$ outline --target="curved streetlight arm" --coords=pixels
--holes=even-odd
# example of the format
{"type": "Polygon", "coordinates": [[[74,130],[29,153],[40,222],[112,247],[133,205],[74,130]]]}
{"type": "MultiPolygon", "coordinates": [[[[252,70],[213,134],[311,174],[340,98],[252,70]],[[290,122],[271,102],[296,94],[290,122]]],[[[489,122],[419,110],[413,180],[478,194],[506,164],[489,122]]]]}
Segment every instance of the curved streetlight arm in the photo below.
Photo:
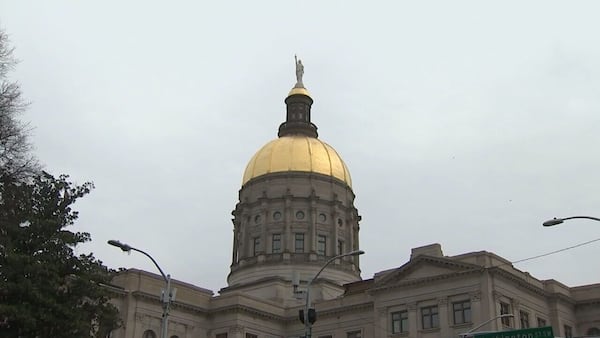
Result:
{"type": "Polygon", "coordinates": [[[161,330],[161,338],[167,338],[168,334],[168,319],[169,315],[170,305],[173,300],[173,294],[171,288],[171,282],[170,275],[166,275],[158,264],[153,257],[144,251],[130,246],[117,240],[109,240],[108,244],[119,248],[125,252],[136,251],[144,255],[149,258],[160,272],[166,284],[164,291],[162,291],[161,299],[163,310],[161,330]]]}
{"type": "MultiPolygon", "coordinates": [[[[333,262],[338,259],[348,256],[352,256],[361,255],[365,253],[363,250],[356,250],[354,251],[338,255],[331,258],[327,261],[326,262],[317,273],[309,282],[307,285],[307,292],[310,287],[312,283],[313,283],[329,264],[333,262]]],[[[308,296],[307,298],[307,303],[308,301],[308,296]]]]}
{"type": "Polygon", "coordinates": [[[491,322],[500,318],[509,317],[514,317],[514,314],[501,314],[501,315],[494,317],[486,321],[464,333],[460,334],[459,336],[463,337],[468,335],[469,334],[491,322]]]}
{"type": "Polygon", "coordinates": [[[554,218],[543,223],[543,226],[547,227],[557,225],[562,223],[567,220],[574,219],[587,219],[596,221],[600,221],[600,218],[589,216],[570,216],[572,217],[558,218],[554,218]]]}
{"type": "Polygon", "coordinates": [[[311,338],[312,333],[310,332],[311,328],[310,324],[308,320],[308,311],[310,303],[310,288],[312,284],[318,277],[325,268],[331,263],[338,259],[348,256],[354,256],[361,255],[365,253],[363,250],[356,250],[350,252],[338,255],[333,257],[326,261],[326,262],[312,279],[308,282],[306,290],[306,299],[304,311],[305,336],[307,338],[311,338]]]}
{"type": "Polygon", "coordinates": [[[120,248],[122,251],[129,252],[133,250],[143,254],[149,258],[154,264],[161,274],[166,283],[169,279],[167,276],[160,267],[153,257],[144,251],[130,246],[130,245],[121,242],[117,240],[109,240],[108,243],[109,244],[120,248]]]}

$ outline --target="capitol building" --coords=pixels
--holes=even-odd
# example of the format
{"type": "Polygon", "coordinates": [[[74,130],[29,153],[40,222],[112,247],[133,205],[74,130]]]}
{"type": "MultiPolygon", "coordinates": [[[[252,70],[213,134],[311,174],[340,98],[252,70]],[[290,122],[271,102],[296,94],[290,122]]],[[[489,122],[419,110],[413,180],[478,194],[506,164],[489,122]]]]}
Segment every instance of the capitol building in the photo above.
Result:
{"type": "MultiPolygon", "coordinates": [[[[398,263],[398,267],[376,273],[372,276],[361,276],[360,259],[360,215],[354,203],[355,198],[349,169],[334,148],[319,138],[316,125],[311,122],[313,98],[302,82],[303,65],[297,60],[296,83],[285,99],[285,121],[279,125],[276,139],[268,142],[251,157],[243,173],[239,199],[233,210],[233,236],[228,284],[216,293],[185,281],[171,280],[171,287],[177,290],[168,315],[168,338],[292,338],[305,336],[305,325],[299,320],[299,311],[305,308],[308,288],[310,302],[316,313],[316,321],[312,326],[312,337],[319,338],[456,338],[469,330],[494,331],[551,326],[556,337],[600,336],[600,284],[569,287],[555,280],[540,280],[526,272],[518,270],[506,259],[487,251],[470,252],[454,256],[444,256],[442,245],[436,243],[411,249],[410,261],[398,263]]],[[[110,288],[123,320],[123,326],[110,334],[112,338],[160,338],[163,309],[160,294],[166,283],[161,275],[135,269],[118,272],[110,288]]]]}

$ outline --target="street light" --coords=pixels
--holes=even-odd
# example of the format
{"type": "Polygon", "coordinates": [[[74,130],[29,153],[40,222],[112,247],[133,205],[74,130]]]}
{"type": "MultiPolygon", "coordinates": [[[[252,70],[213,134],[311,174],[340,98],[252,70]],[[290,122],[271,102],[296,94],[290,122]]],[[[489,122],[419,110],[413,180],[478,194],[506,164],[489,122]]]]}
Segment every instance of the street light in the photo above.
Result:
{"type": "Polygon", "coordinates": [[[166,288],[163,291],[161,295],[161,299],[163,311],[162,318],[162,327],[161,338],[167,338],[169,310],[173,295],[171,291],[171,279],[169,274],[165,275],[165,274],[154,258],[144,251],[130,246],[117,240],[109,240],[108,244],[119,248],[125,252],[136,251],[143,254],[149,258],[154,264],[157,268],[161,274],[166,284],[166,288]]]}
{"type": "Polygon", "coordinates": [[[588,216],[571,216],[573,217],[559,218],[554,218],[543,223],[543,226],[548,227],[560,224],[562,223],[566,220],[575,219],[589,219],[591,220],[600,221],[600,218],[588,216]]]}
{"type": "Polygon", "coordinates": [[[326,262],[312,279],[308,282],[306,292],[306,299],[304,311],[305,336],[305,338],[312,338],[312,325],[309,321],[309,316],[308,314],[310,306],[310,288],[312,284],[318,277],[321,273],[329,264],[338,259],[348,256],[357,256],[366,253],[362,250],[356,250],[350,252],[338,255],[331,258],[326,262]]]}
{"type": "Polygon", "coordinates": [[[472,333],[476,330],[493,321],[500,318],[509,317],[514,317],[514,314],[501,314],[490,319],[464,333],[458,335],[461,337],[465,337],[472,333]]]}

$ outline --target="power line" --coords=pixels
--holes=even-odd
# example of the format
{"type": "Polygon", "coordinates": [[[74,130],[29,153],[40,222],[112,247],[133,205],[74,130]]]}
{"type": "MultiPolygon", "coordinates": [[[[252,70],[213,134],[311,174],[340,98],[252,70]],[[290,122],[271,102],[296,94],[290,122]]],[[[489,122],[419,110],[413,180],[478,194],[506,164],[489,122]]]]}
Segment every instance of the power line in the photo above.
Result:
{"type": "Polygon", "coordinates": [[[579,247],[599,241],[600,241],[600,237],[592,240],[577,244],[572,246],[557,250],[542,254],[535,256],[522,259],[511,262],[509,263],[511,264],[515,264],[530,260],[531,260],[547,256],[557,253],[565,251],[579,247]]]}

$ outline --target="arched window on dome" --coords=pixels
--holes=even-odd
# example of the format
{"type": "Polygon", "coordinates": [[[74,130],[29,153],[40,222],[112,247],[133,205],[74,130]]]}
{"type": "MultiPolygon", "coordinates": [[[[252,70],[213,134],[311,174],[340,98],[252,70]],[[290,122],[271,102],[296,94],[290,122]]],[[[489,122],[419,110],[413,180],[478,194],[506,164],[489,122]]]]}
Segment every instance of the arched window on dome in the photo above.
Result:
{"type": "Polygon", "coordinates": [[[155,332],[151,330],[146,330],[143,334],[142,338],[157,338],[157,336],[155,332]]]}

